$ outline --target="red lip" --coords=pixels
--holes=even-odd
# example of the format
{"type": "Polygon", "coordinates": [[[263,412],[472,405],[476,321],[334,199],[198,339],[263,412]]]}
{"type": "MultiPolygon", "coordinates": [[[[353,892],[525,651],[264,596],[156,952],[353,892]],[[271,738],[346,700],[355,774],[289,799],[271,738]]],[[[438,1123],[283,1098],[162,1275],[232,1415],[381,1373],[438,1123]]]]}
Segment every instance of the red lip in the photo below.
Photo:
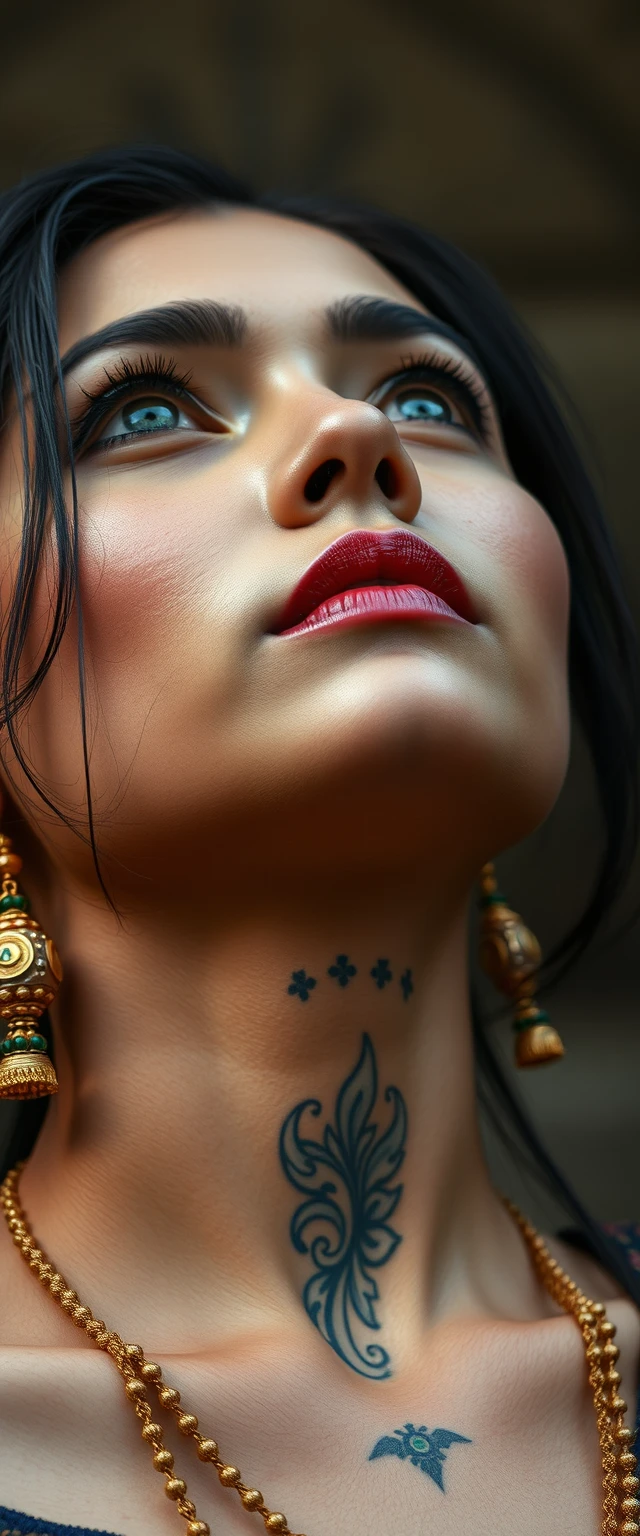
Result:
{"type": "Polygon", "coordinates": [[[336,539],[308,568],[290,596],[273,630],[278,635],[289,635],[332,626],[384,620],[418,619],[473,623],[475,617],[467,590],[454,568],[434,547],[407,528],[381,531],[353,530],[336,539]]]}

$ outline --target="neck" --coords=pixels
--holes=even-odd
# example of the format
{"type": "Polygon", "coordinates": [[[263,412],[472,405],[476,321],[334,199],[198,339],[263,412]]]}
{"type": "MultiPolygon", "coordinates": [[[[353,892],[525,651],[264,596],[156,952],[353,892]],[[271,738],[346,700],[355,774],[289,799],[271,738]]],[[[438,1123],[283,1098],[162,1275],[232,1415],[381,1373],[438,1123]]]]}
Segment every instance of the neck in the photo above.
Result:
{"type": "Polygon", "coordinates": [[[360,1347],[384,1337],[372,1375],[405,1346],[406,1320],[470,1305],[488,1285],[482,1256],[505,1217],[488,1181],[477,1129],[467,973],[466,894],[440,886],[431,905],[417,889],[390,880],[374,906],[363,888],[268,893],[268,900],[203,916],[180,903],[126,918],[120,929],[110,914],[69,893],[56,930],[69,972],[56,1025],[60,1087],[23,1179],[23,1200],[40,1240],[86,1300],[126,1336],[149,1337],[149,1293],[154,1293],[154,1348],[189,1349],[247,1326],[267,1327],[290,1315],[317,1269],[312,1247],[334,1252],[342,1219],[360,1236],[379,1298],[370,1304],[380,1335],[360,1326],[333,1345],[359,1370],[360,1347]],[[333,1128],[321,1158],[310,1145],[322,1143],[326,1127],[333,1128]],[[390,1287],[405,1305],[387,1306],[390,1287]]]}

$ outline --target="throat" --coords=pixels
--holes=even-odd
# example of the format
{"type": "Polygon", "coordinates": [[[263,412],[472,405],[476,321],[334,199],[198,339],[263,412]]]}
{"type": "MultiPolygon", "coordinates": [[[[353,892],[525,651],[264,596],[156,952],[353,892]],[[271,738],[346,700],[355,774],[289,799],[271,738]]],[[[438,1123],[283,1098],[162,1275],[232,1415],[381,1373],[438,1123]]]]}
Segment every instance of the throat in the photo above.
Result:
{"type": "Polygon", "coordinates": [[[243,1334],[296,1326],[308,1330],[349,1370],[370,1380],[384,1380],[401,1369],[429,1317],[469,1296],[472,1235],[495,1221],[498,1204],[490,1188],[478,1140],[466,977],[466,915],[463,904],[430,934],[424,911],[409,915],[389,891],[388,910],[358,916],[321,903],[307,913],[274,909],[204,932],[175,928],[159,943],[156,922],[110,939],[95,916],[68,914],[65,953],[75,959],[72,996],[56,1025],[60,1088],[23,1178],[24,1204],[43,1245],[97,1314],[110,1317],[124,1337],[144,1339],[153,1350],[207,1351],[243,1334]],[[140,1007],[132,1012],[128,977],[146,977],[140,1007]]]}

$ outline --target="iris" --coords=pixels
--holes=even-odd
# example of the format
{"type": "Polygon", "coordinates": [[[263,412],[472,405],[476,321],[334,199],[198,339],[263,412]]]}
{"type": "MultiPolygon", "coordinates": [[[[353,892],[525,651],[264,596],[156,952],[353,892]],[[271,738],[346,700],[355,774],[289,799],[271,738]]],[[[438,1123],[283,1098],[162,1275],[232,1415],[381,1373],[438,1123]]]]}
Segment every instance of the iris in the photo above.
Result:
{"type": "Polygon", "coordinates": [[[179,425],[179,412],[176,406],[169,401],[150,400],[138,401],[123,409],[122,417],[123,423],[127,432],[143,433],[173,429],[179,425]]]}
{"type": "Polygon", "coordinates": [[[453,423],[454,418],[450,407],[446,400],[438,396],[411,391],[403,393],[396,397],[395,404],[399,414],[404,420],[424,420],[447,423],[453,423]]]}

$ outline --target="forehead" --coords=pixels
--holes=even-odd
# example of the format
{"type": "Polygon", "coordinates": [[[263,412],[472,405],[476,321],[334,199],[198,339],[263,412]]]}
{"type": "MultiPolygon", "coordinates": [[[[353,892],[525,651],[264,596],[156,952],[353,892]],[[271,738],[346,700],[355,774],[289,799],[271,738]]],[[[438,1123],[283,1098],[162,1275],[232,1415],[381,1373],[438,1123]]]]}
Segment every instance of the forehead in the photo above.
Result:
{"type": "Polygon", "coordinates": [[[355,293],[387,298],[422,308],[412,295],[363,250],[343,237],[302,222],[257,210],[227,209],[174,214],[131,224],[98,239],[65,267],[59,281],[60,346],[62,353],[82,337],[127,314],[176,300],[208,298],[244,307],[256,324],[302,325],[334,301],[355,293]]]}

